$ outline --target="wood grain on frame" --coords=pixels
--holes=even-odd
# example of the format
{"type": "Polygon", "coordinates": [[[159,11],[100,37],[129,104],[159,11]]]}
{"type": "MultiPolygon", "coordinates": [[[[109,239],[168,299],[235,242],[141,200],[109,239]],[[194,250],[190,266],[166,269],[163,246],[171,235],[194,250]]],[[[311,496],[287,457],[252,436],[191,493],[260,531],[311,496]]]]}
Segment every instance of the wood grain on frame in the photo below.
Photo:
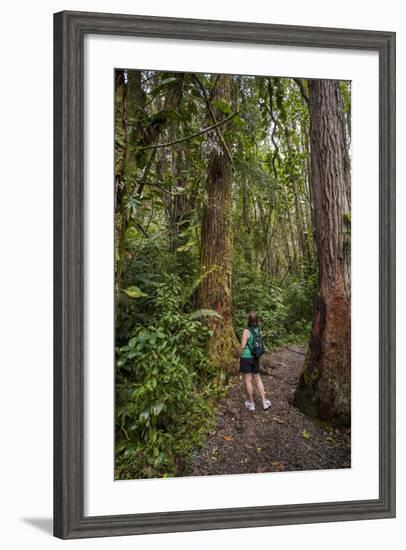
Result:
{"type": "Polygon", "coordinates": [[[54,535],[62,539],[276,525],[395,517],[395,32],[291,26],[236,22],[80,12],[61,12],[54,15],[54,535]],[[380,406],[379,431],[379,499],[371,500],[155,513],[100,516],[83,516],[84,473],[83,468],[83,409],[83,241],[84,231],[83,208],[83,39],[85,34],[99,34],[271,44],[310,47],[368,50],[379,53],[380,118],[379,231],[380,262],[379,271],[379,323],[380,327],[379,360],[380,406]]]}

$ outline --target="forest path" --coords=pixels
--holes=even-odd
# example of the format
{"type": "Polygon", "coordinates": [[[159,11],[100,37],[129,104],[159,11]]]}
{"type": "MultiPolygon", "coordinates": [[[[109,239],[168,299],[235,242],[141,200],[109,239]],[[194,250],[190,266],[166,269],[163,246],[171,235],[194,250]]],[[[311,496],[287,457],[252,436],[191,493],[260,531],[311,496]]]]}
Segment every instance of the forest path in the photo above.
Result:
{"type": "Polygon", "coordinates": [[[332,429],[314,422],[290,403],[299,378],[306,350],[305,346],[291,345],[266,354],[261,362],[261,374],[267,398],[271,399],[272,405],[268,410],[264,411],[257,392],[255,392],[256,412],[246,410],[244,403],[246,396],[242,378],[236,376],[227,394],[218,404],[216,414],[216,429],[209,436],[201,450],[196,453],[191,468],[187,475],[203,475],[236,474],[262,472],[346,468],[351,467],[350,430],[340,429],[332,429]]]}

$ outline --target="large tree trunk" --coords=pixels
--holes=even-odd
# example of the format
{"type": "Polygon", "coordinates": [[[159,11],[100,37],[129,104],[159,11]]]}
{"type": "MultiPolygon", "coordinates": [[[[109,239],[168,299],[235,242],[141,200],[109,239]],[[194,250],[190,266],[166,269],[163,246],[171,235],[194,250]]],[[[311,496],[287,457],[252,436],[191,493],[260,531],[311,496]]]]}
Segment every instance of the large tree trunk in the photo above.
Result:
{"type": "Polygon", "coordinates": [[[116,69],[115,92],[115,217],[115,283],[116,295],[119,295],[122,274],[124,270],[126,249],[125,248],[125,235],[128,224],[128,218],[127,203],[128,199],[133,193],[136,186],[137,160],[137,150],[140,140],[140,136],[143,132],[142,125],[145,99],[141,84],[141,71],[126,71],[116,69]]]}
{"type": "MultiPolygon", "coordinates": [[[[232,204],[232,167],[226,149],[230,144],[226,132],[228,127],[222,126],[224,143],[216,132],[210,133],[208,140],[209,156],[208,161],[206,187],[206,200],[202,214],[201,241],[201,269],[203,274],[209,272],[204,278],[197,293],[197,302],[199,307],[213,309],[221,315],[221,320],[217,320],[213,325],[214,334],[210,346],[210,354],[214,360],[221,368],[230,372],[235,368],[236,357],[235,351],[238,344],[232,325],[232,301],[231,290],[233,243],[233,238],[231,214],[232,204]]],[[[219,75],[212,97],[213,104],[212,113],[216,119],[221,119],[222,113],[215,105],[215,101],[224,100],[229,104],[231,95],[231,77],[227,75],[219,75]]]]}
{"type": "Polygon", "coordinates": [[[349,209],[346,185],[348,176],[346,166],[345,137],[342,131],[342,109],[338,81],[310,80],[309,85],[310,129],[311,137],[311,193],[314,207],[315,237],[318,261],[319,277],[319,293],[315,308],[311,335],[303,372],[295,396],[295,403],[305,411],[338,424],[348,425],[350,421],[351,399],[350,383],[351,379],[351,328],[350,305],[349,252],[348,234],[345,229],[349,209]]]}
{"type": "Polygon", "coordinates": [[[121,280],[121,265],[123,261],[123,237],[125,230],[125,202],[124,198],[126,177],[129,171],[127,164],[128,158],[129,146],[127,116],[127,87],[124,69],[120,69],[115,71],[115,292],[118,297],[121,280]]]}

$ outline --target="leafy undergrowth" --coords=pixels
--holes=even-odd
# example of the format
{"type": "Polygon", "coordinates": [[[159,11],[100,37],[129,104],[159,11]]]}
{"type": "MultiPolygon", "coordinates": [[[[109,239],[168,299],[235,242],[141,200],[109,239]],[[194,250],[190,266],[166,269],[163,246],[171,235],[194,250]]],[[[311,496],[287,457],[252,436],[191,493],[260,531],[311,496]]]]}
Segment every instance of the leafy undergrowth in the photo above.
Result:
{"type": "Polygon", "coordinates": [[[300,277],[289,276],[281,283],[271,279],[265,274],[249,268],[242,262],[235,261],[233,272],[233,320],[236,333],[239,338],[247,322],[247,313],[254,307],[258,314],[261,324],[261,330],[267,349],[308,341],[310,333],[314,306],[314,302],[317,291],[317,276],[315,270],[309,269],[309,273],[300,277]]]}
{"type": "Polygon", "coordinates": [[[208,324],[201,320],[216,313],[207,310],[182,312],[183,298],[182,287],[177,277],[168,277],[168,281],[158,285],[154,305],[158,314],[146,326],[138,325],[132,332],[126,344],[117,349],[116,370],[116,460],[115,479],[166,477],[182,475],[195,450],[203,444],[206,435],[215,426],[215,402],[226,390],[225,378],[209,360],[207,352],[207,344],[211,335],[208,324]]]}

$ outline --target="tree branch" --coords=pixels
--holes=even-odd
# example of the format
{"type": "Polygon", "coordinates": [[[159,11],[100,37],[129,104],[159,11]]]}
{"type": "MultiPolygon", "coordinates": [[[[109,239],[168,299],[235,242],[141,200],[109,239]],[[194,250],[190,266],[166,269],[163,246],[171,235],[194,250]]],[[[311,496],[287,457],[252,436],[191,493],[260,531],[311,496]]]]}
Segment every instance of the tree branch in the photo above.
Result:
{"type": "Polygon", "coordinates": [[[309,98],[307,93],[306,92],[302,79],[294,78],[293,79],[294,81],[298,86],[300,90],[301,94],[307,105],[309,105],[309,98]]]}
{"type": "Polygon", "coordinates": [[[186,137],[175,140],[171,142],[163,143],[140,148],[140,150],[158,149],[159,148],[166,147],[181,143],[189,140],[199,136],[207,132],[211,131],[215,129],[219,126],[227,122],[239,114],[236,112],[219,122],[209,127],[203,129],[197,132],[186,137]]]}
{"type": "Polygon", "coordinates": [[[154,151],[151,154],[144,171],[142,178],[139,182],[139,185],[136,194],[140,197],[142,194],[147,179],[156,155],[156,151],[154,147],[154,151]]]}

